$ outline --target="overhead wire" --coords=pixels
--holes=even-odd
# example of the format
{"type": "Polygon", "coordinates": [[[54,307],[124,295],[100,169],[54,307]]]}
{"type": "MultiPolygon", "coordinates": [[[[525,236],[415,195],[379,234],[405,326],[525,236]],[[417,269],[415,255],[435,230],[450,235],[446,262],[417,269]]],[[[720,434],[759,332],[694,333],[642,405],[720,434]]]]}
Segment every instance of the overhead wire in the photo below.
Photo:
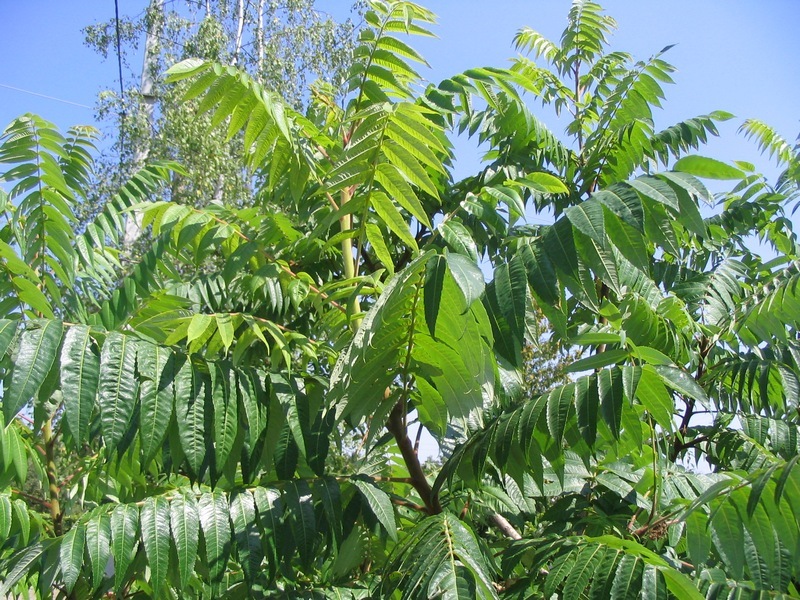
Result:
{"type": "Polygon", "coordinates": [[[121,48],[120,20],[119,13],[119,7],[118,0],[114,0],[115,12],[116,51],[117,55],[118,71],[120,91],[121,108],[120,117],[120,165],[123,159],[124,140],[124,128],[126,115],[125,106],[125,94],[121,48]]]}
{"type": "Polygon", "coordinates": [[[91,109],[92,107],[87,105],[64,99],[28,90],[5,84],[0,83],[0,87],[10,89],[19,92],[24,93],[67,104],[77,106],[82,108],[91,109]]]}

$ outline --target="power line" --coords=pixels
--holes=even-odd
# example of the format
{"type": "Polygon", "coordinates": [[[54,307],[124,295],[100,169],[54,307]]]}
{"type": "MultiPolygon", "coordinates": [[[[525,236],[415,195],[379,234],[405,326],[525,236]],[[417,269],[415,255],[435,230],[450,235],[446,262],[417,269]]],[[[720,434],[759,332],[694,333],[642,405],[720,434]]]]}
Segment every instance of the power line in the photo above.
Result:
{"type": "Polygon", "coordinates": [[[47,95],[16,87],[4,84],[0,84],[0,88],[1,87],[28,94],[59,102],[76,106],[87,109],[91,109],[93,107],[71,101],[47,95]]]}
{"type": "Polygon", "coordinates": [[[120,90],[120,96],[123,101],[125,96],[124,90],[123,73],[121,53],[121,45],[120,22],[118,0],[114,0],[115,10],[115,21],[116,43],[116,47],[118,67],[120,90]]]}
{"type": "Polygon", "coordinates": [[[125,121],[126,117],[125,104],[125,93],[123,77],[123,70],[121,50],[120,22],[118,0],[114,0],[115,14],[116,49],[118,68],[121,106],[120,115],[120,137],[119,141],[120,149],[119,159],[121,168],[123,163],[123,156],[122,152],[125,142],[125,121]]]}

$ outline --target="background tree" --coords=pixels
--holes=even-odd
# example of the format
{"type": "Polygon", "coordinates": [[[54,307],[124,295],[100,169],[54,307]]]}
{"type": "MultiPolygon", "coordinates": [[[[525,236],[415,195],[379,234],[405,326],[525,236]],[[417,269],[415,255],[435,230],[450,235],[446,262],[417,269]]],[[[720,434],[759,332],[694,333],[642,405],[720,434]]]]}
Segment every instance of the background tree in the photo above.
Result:
{"type": "Polygon", "coordinates": [[[797,195],[796,151],[761,123],[744,125],[764,148],[779,150],[788,173],[773,186],[744,163],[732,165],[687,153],[712,132],[721,112],[655,132],[650,114],[672,69],[659,57],[639,63],[622,53],[603,53],[613,22],[593,3],[575,2],[558,45],[526,29],[517,39],[545,63],[520,58],[511,69],[474,69],[419,93],[414,63],[424,63],[403,34],[427,34],[434,15],[416,4],[374,2],[367,13],[343,105],[321,89],[304,115],[238,70],[200,59],[185,60],[169,70],[228,131],[241,132],[246,164],[263,172],[256,206],[144,201],[175,165],[153,165],[121,191],[79,238],[72,214],[89,173],[86,131],[62,137],[35,117],[10,125],[0,145],[10,197],[3,202],[2,369],[0,593],[33,587],[43,596],[147,595],[454,598],[704,597],[797,593],[800,490],[798,454],[797,250],[785,209],[797,195]],[[540,395],[523,395],[524,347],[538,306],[553,326],[554,339],[583,350],[569,380],[540,395]],[[119,213],[136,202],[153,242],[118,288],[107,284],[121,233],[119,213]],[[484,170],[461,181],[452,181],[449,127],[477,133],[490,145],[484,170]],[[523,102],[522,89],[568,113],[567,142],[547,131],[523,102]],[[414,445],[423,427],[452,451],[432,480],[427,478],[414,445]],[[360,434],[366,459],[343,464],[326,458],[342,435],[360,434]],[[58,472],[55,439],[86,460],[80,479],[58,472]],[[24,457],[31,458],[45,496],[23,502],[24,457]],[[528,208],[552,207],[553,225],[531,228],[522,220],[528,208]],[[749,236],[761,236],[778,255],[767,263],[747,249],[749,236]],[[732,188],[715,200],[698,177],[730,180],[732,188]],[[696,473],[683,466],[691,452],[712,463],[714,473],[696,473]],[[90,311],[80,303],[81,286],[93,290],[98,306],[90,311]],[[707,219],[699,211],[701,201],[717,207],[707,219]],[[32,425],[17,416],[31,406],[32,425]]]}
{"type": "Polygon", "coordinates": [[[549,391],[558,384],[566,383],[570,377],[568,370],[570,364],[580,357],[575,349],[565,347],[564,342],[553,335],[552,328],[540,309],[535,309],[528,314],[529,321],[526,339],[521,352],[522,360],[524,365],[523,378],[524,394],[531,396],[536,396],[549,391]]]}
{"type": "MultiPolygon", "coordinates": [[[[146,10],[136,16],[123,18],[120,23],[122,63],[125,67],[124,98],[114,88],[101,93],[98,114],[99,120],[108,123],[113,142],[97,166],[99,174],[99,194],[91,199],[90,206],[103,206],[107,193],[148,160],[177,159],[194,175],[190,178],[176,176],[167,192],[174,201],[202,206],[212,201],[247,207],[254,202],[253,172],[243,167],[241,136],[228,136],[224,130],[212,127],[212,114],[198,115],[198,104],[185,98],[186,86],[164,85],[163,74],[168,67],[185,58],[196,57],[233,65],[249,74],[254,81],[277,93],[297,110],[307,106],[310,98],[309,83],[339,89],[344,83],[352,52],[354,31],[353,22],[338,23],[315,7],[315,0],[291,0],[279,2],[218,0],[205,2],[170,2],[152,0],[146,10]]],[[[86,43],[105,58],[116,59],[116,24],[113,20],[86,28],[86,43]]],[[[126,238],[128,245],[138,238],[138,223],[129,218],[126,238]]]]}

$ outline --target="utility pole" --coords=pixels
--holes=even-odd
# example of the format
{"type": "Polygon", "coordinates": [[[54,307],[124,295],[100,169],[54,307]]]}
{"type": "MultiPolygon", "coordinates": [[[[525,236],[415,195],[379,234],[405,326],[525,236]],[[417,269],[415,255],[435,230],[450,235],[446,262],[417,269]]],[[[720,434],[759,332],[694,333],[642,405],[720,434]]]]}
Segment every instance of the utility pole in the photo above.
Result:
{"type": "MultiPolygon", "coordinates": [[[[163,29],[165,0],[151,0],[148,10],[148,22],[140,86],[140,91],[143,105],[142,110],[148,129],[152,128],[153,118],[156,103],[155,88],[155,74],[157,70],[157,63],[159,40],[163,29]]],[[[141,215],[129,215],[126,221],[123,242],[124,248],[130,248],[139,238],[141,234],[141,215]]],[[[134,170],[138,169],[146,162],[149,152],[149,141],[144,139],[136,140],[136,145],[134,149],[133,166],[134,170]]]]}

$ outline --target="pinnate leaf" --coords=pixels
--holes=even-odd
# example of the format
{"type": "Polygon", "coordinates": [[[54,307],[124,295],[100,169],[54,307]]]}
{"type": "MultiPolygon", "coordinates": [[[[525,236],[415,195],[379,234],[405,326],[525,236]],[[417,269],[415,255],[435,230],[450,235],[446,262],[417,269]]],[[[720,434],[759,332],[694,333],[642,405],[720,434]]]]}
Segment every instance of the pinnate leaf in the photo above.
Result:
{"type": "Polygon", "coordinates": [[[129,337],[117,332],[111,332],[106,339],[101,352],[98,396],[104,439],[109,452],[116,448],[126,432],[133,413],[136,394],[136,380],[135,371],[136,355],[134,343],[129,337]]]}
{"type": "Polygon", "coordinates": [[[167,499],[159,496],[151,496],[145,500],[141,510],[141,530],[143,544],[150,568],[150,583],[156,596],[164,583],[169,572],[170,520],[170,514],[169,503],[167,499]]]}
{"type": "Polygon", "coordinates": [[[28,323],[20,338],[19,347],[11,376],[10,385],[4,390],[3,401],[3,411],[6,423],[10,423],[21,409],[35,398],[40,387],[44,383],[57,356],[63,330],[62,322],[55,320],[41,320],[28,323]]]}
{"type": "Polygon", "coordinates": [[[137,533],[139,521],[139,510],[136,505],[120,504],[112,511],[110,520],[112,553],[114,557],[115,589],[120,590],[126,581],[126,574],[135,554],[138,538],[137,533]]]}
{"type": "Polygon", "coordinates": [[[86,546],[90,561],[92,576],[92,585],[93,589],[97,589],[102,581],[110,555],[111,545],[111,535],[110,520],[107,514],[100,513],[91,518],[86,525],[86,546]]]}
{"type": "Polygon", "coordinates": [[[715,159],[694,155],[683,157],[675,163],[674,170],[690,174],[699,177],[711,179],[730,180],[743,179],[744,173],[738,169],[715,159]]]}
{"type": "Polygon", "coordinates": [[[485,288],[485,283],[483,275],[480,269],[472,260],[465,256],[457,253],[448,252],[446,255],[447,264],[452,276],[465,298],[468,307],[475,301],[479,299],[483,293],[485,288]]]}
{"type": "Polygon", "coordinates": [[[196,499],[192,493],[183,493],[172,499],[169,506],[170,516],[170,526],[178,560],[178,570],[181,586],[186,587],[193,573],[198,552],[199,530],[199,513],[196,499]]]}
{"type": "Polygon", "coordinates": [[[206,548],[206,558],[210,577],[212,582],[219,582],[225,571],[231,543],[231,530],[229,516],[228,503],[223,493],[218,491],[204,493],[199,500],[199,516],[206,548]]]}
{"type": "Polygon", "coordinates": [[[69,328],[65,336],[61,354],[61,386],[65,407],[65,418],[75,440],[79,444],[87,443],[89,435],[89,420],[96,400],[99,378],[99,358],[94,350],[89,328],[85,326],[74,326],[69,328]]]}
{"type": "Polygon", "coordinates": [[[84,558],[85,532],[85,524],[77,524],[68,531],[63,537],[60,548],[60,564],[65,587],[67,592],[71,592],[75,585],[79,577],[84,558]]]}
{"type": "Polygon", "coordinates": [[[143,456],[143,465],[147,466],[161,448],[172,413],[174,398],[174,359],[168,349],[146,342],[139,342],[137,349],[137,367],[140,377],[140,392],[141,412],[139,433],[143,456]]]}
{"type": "Polygon", "coordinates": [[[352,482],[360,492],[370,509],[381,524],[392,540],[397,541],[397,529],[395,521],[394,511],[389,497],[385,492],[369,482],[358,479],[353,479],[352,482]]]}
{"type": "Polygon", "coordinates": [[[444,256],[438,254],[431,257],[426,265],[424,288],[424,299],[425,317],[431,336],[435,337],[436,322],[438,317],[442,296],[442,292],[444,284],[444,278],[446,270],[446,261],[444,256]]]}

